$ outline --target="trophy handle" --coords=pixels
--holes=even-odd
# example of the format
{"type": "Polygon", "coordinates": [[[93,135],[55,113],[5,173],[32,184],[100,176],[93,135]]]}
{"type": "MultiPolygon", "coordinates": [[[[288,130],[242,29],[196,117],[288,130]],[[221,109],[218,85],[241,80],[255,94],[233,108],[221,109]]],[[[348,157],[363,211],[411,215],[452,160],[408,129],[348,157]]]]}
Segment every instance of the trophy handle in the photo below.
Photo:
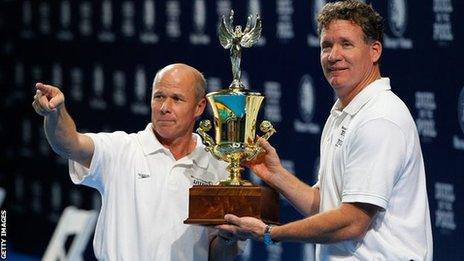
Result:
{"type": "Polygon", "coordinates": [[[205,148],[206,151],[211,152],[211,153],[215,158],[220,160],[221,158],[216,154],[216,150],[214,149],[216,145],[214,141],[211,137],[207,132],[211,129],[212,125],[210,120],[202,120],[199,125],[199,126],[196,131],[202,137],[203,143],[206,147],[205,148]]]}
{"type": "MultiPolygon", "coordinates": [[[[272,136],[276,131],[275,129],[270,121],[264,120],[260,125],[260,130],[265,134],[261,136],[266,140],[268,140],[270,136],[272,136]]],[[[264,152],[264,149],[260,146],[255,144],[254,146],[247,148],[246,155],[246,160],[249,161],[255,159],[260,153],[264,152]]]]}
{"type": "Polygon", "coordinates": [[[260,130],[264,133],[266,133],[261,137],[264,138],[266,140],[268,140],[270,136],[272,136],[276,131],[273,126],[271,122],[266,120],[260,124],[260,130]]]}

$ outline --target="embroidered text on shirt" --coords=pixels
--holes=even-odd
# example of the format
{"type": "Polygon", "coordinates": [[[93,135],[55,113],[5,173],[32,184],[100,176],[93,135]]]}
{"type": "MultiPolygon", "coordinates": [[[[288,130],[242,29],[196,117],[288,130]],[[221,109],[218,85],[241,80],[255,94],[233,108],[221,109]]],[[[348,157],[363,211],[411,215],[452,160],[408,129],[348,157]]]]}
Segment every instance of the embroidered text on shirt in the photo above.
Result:
{"type": "Polygon", "coordinates": [[[194,175],[189,176],[192,178],[194,186],[195,185],[213,185],[213,182],[204,180],[193,176],[194,175]]]}
{"type": "Polygon", "coordinates": [[[137,173],[137,177],[140,179],[146,178],[150,177],[150,174],[141,173],[137,173]]]}
{"type": "Polygon", "coordinates": [[[342,126],[341,129],[341,131],[338,139],[335,145],[335,146],[339,148],[340,147],[342,146],[344,138],[345,138],[345,136],[347,128],[344,126],[342,126]]]}

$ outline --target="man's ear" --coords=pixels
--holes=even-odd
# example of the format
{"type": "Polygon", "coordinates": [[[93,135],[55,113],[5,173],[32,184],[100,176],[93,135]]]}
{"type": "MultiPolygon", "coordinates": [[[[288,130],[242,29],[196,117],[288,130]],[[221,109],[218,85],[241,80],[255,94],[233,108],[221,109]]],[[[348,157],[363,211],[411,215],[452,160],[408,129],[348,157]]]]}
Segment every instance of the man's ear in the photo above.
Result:
{"type": "Polygon", "coordinates": [[[196,107],[195,117],[198,117],[202,115],[205,109],[206,105],[206,99],[204,98],[202,98],[198,103],[196,107]]]}
{"type": "Polygon", "coordinates": [[[379,41],[374,41],[371,45],[371,49],[370,51],[371,55],[371,59],[373,63],[377,63],[379,60],[381,56],[382,52],[382,45],[379,41]]]}

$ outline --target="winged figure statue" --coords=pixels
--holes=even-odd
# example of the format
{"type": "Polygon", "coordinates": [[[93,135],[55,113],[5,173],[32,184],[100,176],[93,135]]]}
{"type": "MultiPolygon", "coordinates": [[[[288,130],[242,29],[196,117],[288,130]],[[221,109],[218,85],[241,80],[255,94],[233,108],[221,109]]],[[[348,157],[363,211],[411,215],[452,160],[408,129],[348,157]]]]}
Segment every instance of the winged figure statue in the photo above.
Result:
{"type": "Polygon", "coordinates": [[[232,88],[243,88],[241,81],[241,71],[240,67],[241,59],[241,53],[242,47],[249,48],[259,40],[262,28],[261,19],[258,14],[253,22],[253,15],[248,16],[246,25],[243,31],[240,25],[233,27],[233,19],[234,13],[232,9],[227,20],[223,14],[218,30],[219,39],[222,46],[226,49],[230,49],[230,57],[232,65],[233,80],[230,86],[232,88]]]}

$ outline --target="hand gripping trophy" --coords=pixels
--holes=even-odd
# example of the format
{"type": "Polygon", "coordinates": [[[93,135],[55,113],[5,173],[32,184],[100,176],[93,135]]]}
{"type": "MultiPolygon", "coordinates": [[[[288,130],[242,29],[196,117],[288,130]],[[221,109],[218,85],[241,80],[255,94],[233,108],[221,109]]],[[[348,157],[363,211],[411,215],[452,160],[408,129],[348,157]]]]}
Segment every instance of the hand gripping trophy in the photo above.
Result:
{"type": "MultiPolygon", "coordinates": [[[[229,179],[222,181],[217,185],[211,186],[193,186],[189,192],[189,218],[183,223],[208,225],[215,224],[221,224],[225,222],[223,218],[225,214],[230,213],[240,216],[251,216],[260,218],[269,223],[278,223],[278,195],[274,190],[253,185],[251,182],[241,179],[241,162],[252,160],[262,152],[262,148],[256,144],[256,128],[257,116],[264,97],[259,93],[247,90],[241,81],[241,72],[240,68],[242,47],[248,48],[258,41],[261,33],[261,20],[258,15],[254,21],[252,15],[248,17],[244,32],[241,26],[237,26],[233,30],[233,10],[227,20],[223,15],[218,30],[220,43],[226,49],[230,49],[230,57],[232,65],[233,80],[229,88],[207,94],[206,97],[214,115],[214,139],[207,132],[213,127],[209,119],[201,121],[197,131],[201,136],[206,147],[205,149],[218,159],[228,162],[229,179]]],[[[270,121],[263,121],[260,125],[260,130],[264,133],[261,137],[268,139],[275,131],[270,121]]]]}

